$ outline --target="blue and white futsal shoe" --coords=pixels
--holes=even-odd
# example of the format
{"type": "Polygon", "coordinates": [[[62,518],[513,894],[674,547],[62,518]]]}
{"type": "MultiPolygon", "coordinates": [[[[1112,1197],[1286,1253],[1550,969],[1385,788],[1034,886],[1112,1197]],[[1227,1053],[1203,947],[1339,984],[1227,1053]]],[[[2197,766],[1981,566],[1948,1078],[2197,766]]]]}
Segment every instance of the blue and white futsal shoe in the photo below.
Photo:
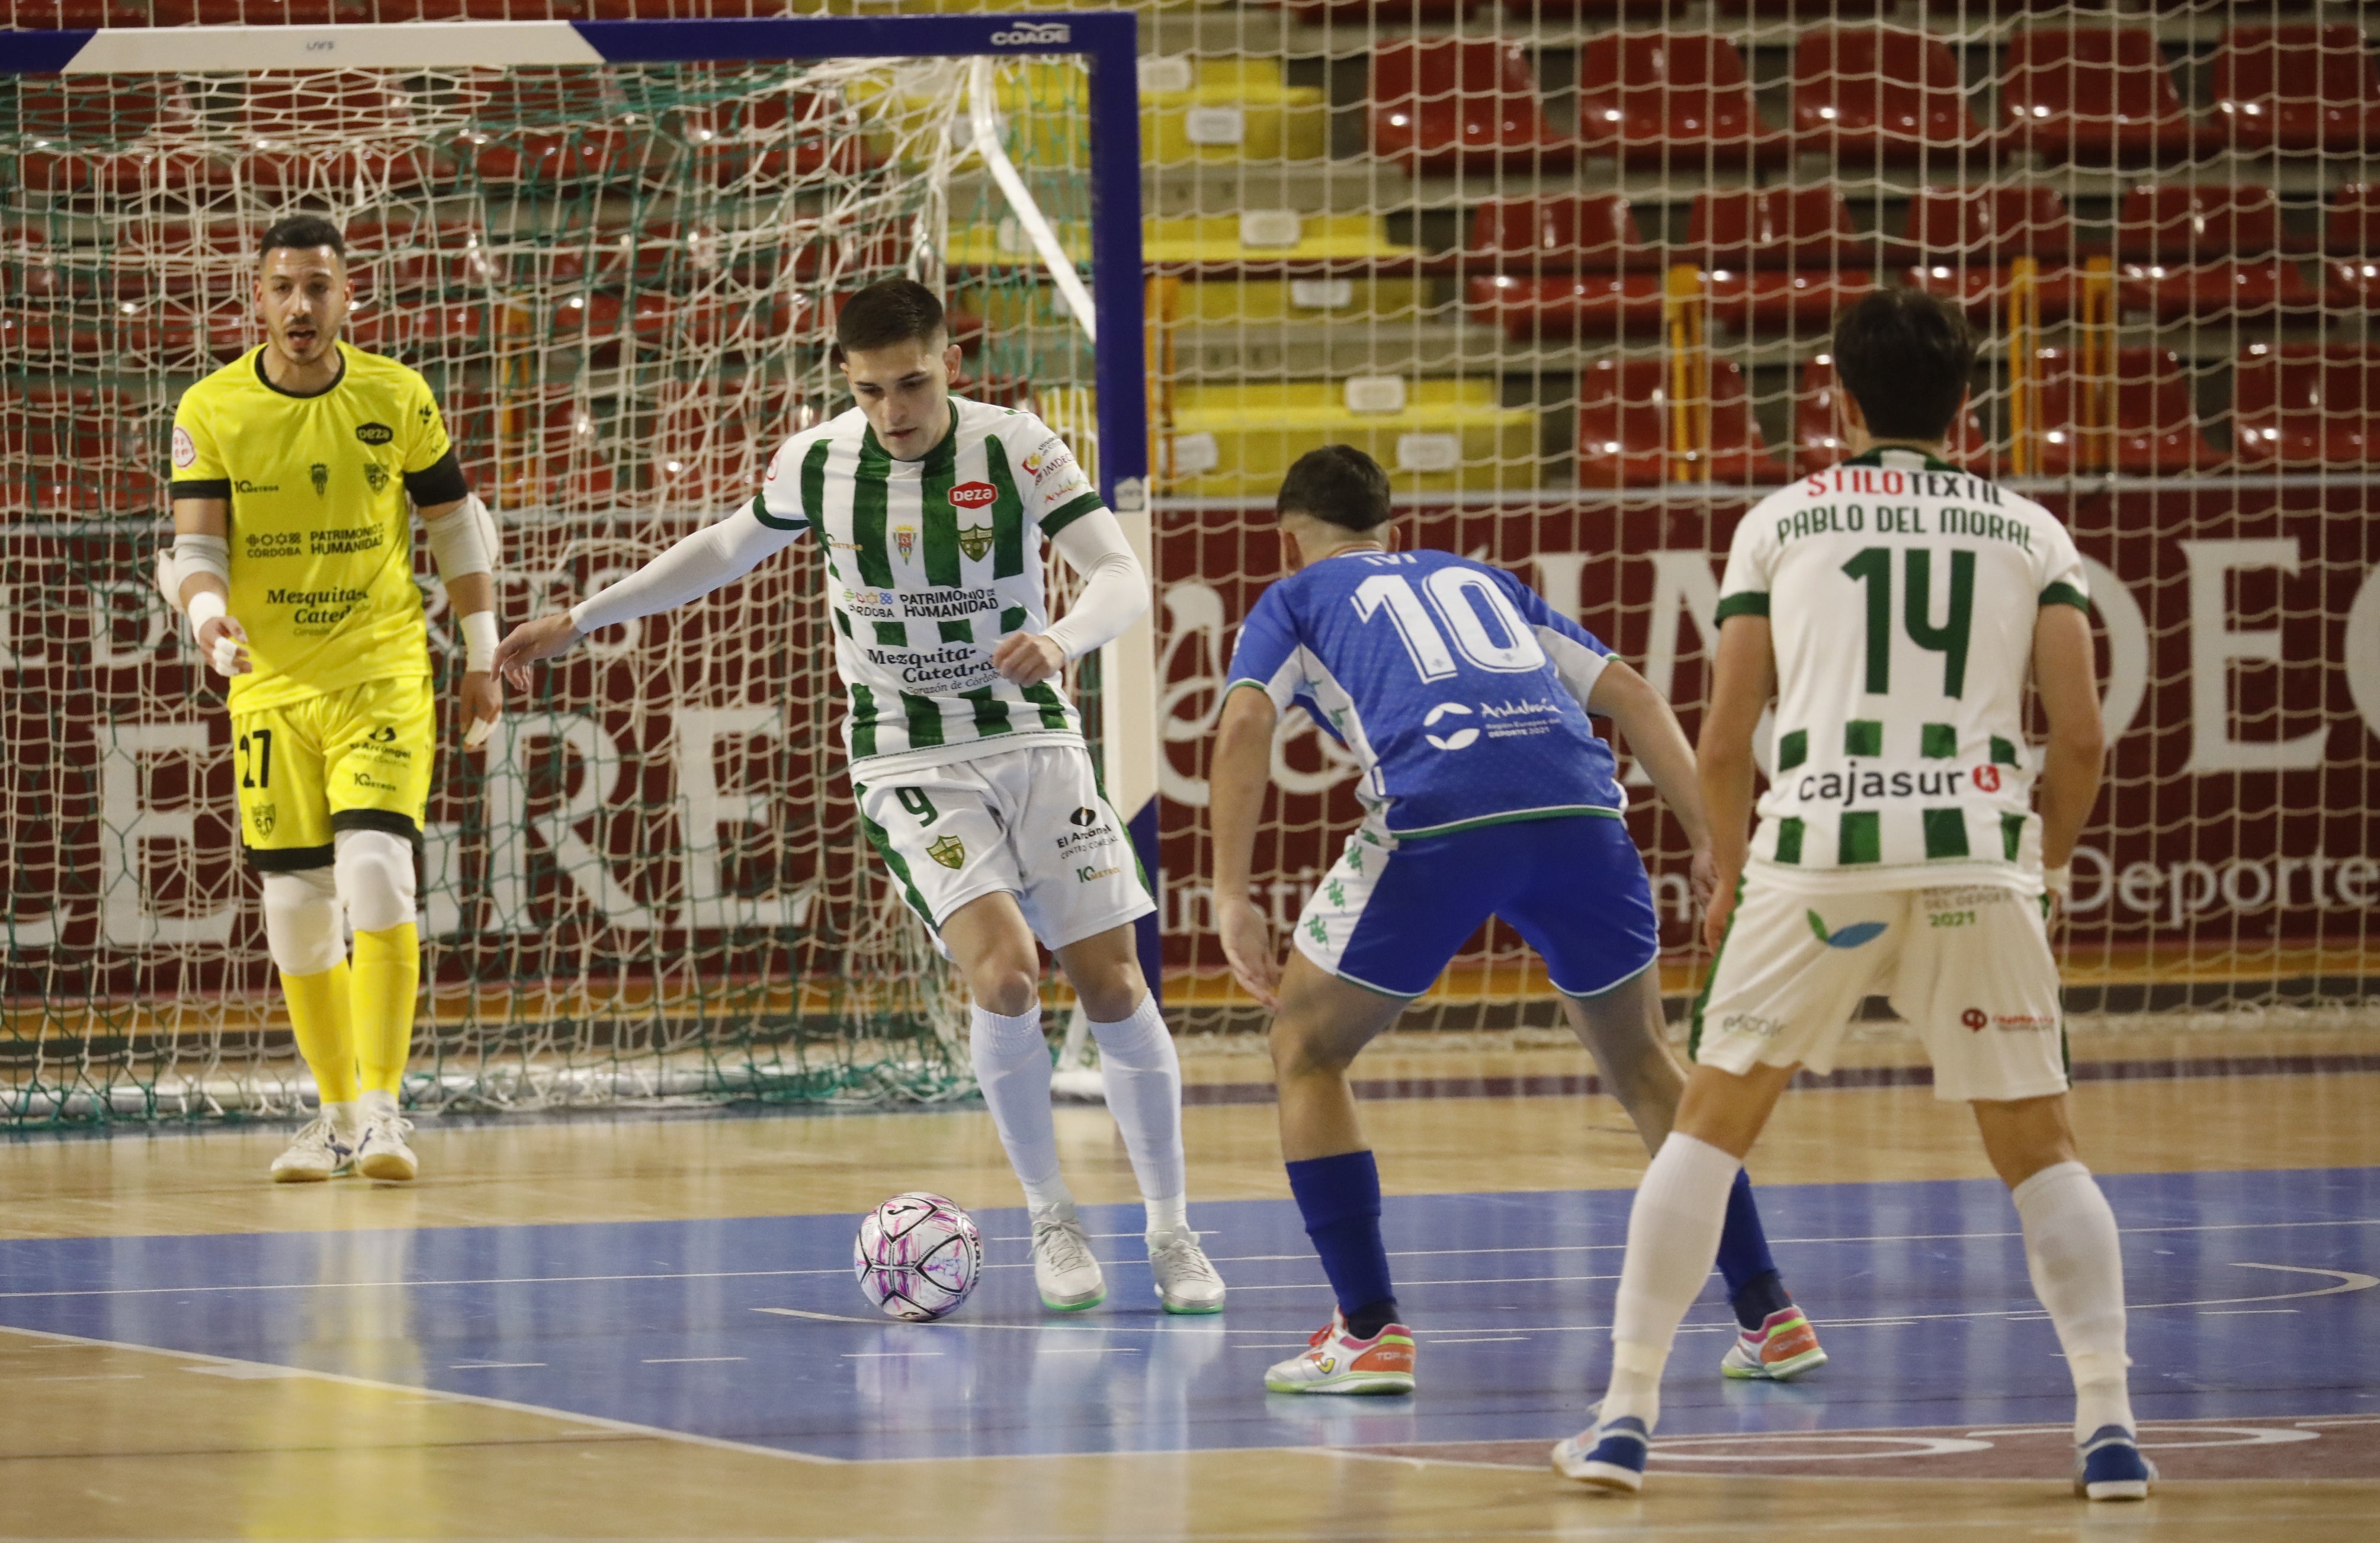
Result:
{"type": "Polygon", "coordinates": [[[319,1183],[351,1172],[354,1152],[349,1139],[329,1117],[318,1117],[299,1129],[288,1148],[273,1161],[271,1175],[275,1183],[319,1183]]]}
{"type": "Polygon", "coordinates": [[[1633,1416],[1621,1416],[1564,1440],[1552,1449],[1551,1464],[1558,1474],[1594,1487],[1619,1493],[1634,1494],[1641,1490],[1649,1447],[1649,1433],[1643,1421],[1633,1416]]]}
{"type": "Polygon", "coordinates": [[[2095,1501],[2145,1500],[2157,1475],[2155,1465],[2141,1454],[2134,1433],[2118,1425],[2102,1426],[2089,1440],[2078,1445],[2075,1492],[2095,1501]]]}

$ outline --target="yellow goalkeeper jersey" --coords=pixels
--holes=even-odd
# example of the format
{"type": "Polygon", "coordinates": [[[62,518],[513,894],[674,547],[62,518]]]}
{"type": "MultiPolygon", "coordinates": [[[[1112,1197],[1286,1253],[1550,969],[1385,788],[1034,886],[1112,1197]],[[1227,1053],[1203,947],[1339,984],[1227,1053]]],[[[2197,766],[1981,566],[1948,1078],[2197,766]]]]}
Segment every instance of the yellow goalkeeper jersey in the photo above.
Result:
{"type": "Polygon", "coordinates": [[[414,579],[408,501],[430,507],[461,499],[468,490],[435,400],[423,377],[407,366],[340,342],[342,372],[334,385],[310,395],[292,395],[265,378],[262,346],[192,385],[179,400],[172,439],[171,496],[229,501],[230,614],[247,632],[254,671],[231,681],[229,699],[243,710],[275,706],[374,680],[429,674],[422,598],[414,579]]]}

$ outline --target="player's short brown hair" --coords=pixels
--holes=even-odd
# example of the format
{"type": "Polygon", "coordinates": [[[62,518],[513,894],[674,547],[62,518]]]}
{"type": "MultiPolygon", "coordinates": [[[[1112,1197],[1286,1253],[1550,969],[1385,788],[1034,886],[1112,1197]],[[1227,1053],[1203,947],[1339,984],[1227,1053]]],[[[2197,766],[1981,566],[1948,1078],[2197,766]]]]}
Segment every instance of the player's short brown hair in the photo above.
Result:
{"type": "Polygon", "coordinates": [[[1936,297],[1916,289],[1874,291],[1839,315],[1834,327],[1833,352],[1838,379],[1857,403],[1872,437],[1932,442],[1948,435],[1969,387],[1978,342],[1961,312],[1936,297]]]}
{"type": "Polygon", "coordinates": [[[841,310],[835,322],[835,344],[838,356],[886,347],[914,340],[929,344],[947,334],[944,306],[929,288],[908,278],[891,278],[872,284],[854,294],[841,310]]]}
{"type": "Polygon", "coordinates": [[[1347,444],[1330,444],[1306,453],[1291,467],[1277,495],[1276,515],[1302,514],[1353,531],[1370,531],[1392,519],[1389,478],[1378,462],[1364,451],[1347,444]]]}
{"type": "Polygon", "coordinates": [[[259,249],[260,261],[277,249],[310,249],[326,247],[344,261],[345,252],[344,235],[339,226],[329,219],[314,214],[296,214],[275,221],[265,232],[259,249]]]}

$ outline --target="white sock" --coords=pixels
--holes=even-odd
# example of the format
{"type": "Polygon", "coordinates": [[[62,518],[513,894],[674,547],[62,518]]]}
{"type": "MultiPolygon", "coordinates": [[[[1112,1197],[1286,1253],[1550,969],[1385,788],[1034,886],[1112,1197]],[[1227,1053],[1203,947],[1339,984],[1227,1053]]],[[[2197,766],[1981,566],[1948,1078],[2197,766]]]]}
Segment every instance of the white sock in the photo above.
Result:
{"type": "Polygon", "coordinates": [[[2123,1298],[2118,1227],[2110,1207],[2084,1164],[2072,1160],[2040,1171],[2015,1187],[2011,1197],[2020,1214],[2031,1282],[2056,1328],[2077,1390],[2076,1440],[2082,1441],[2107,1424],[2135,1429],[2125,1379],[2126,1313],[2123,1298]]]}
{"type": "Polygon", "coordinates": [[[1145,994],[1130,1016],[1117,1023],[1090,1022],[1089,1028],[1099,1048],[1100,1068],[1108,1106],[1120,1129],[1147,1208],[1147,1231],[1154,1235],[1185,1221],[1186,1165],[1182,1136],[1180,1069],[1176,1051],[1152,994],[1145,994]]]}
{"type": "Polygon", "coordinates": [[[329,1121],[335,1136],[343,1141],[349,1141],[360,1131],[363,1121],[358,1101],[325,1102],[320,1105],[320,1115],[329,1121]]]}
{"type": "Polygon", "coordinates": [[[971,1010],[970,1060],[1000,1137],[1030,1206],[1036,1211],[1073,1203],[1061,1175],[1050,1100],[1051,1061],[1042,1033],[1038,1004],[1021,1014],[1002,1017],[976,1005],[971,1010]]]}
{"type": "Polygon", "coordinates": [[[358,1124],[382,1114],[395,1115],[400,1112],[396,1094],[386,1090],[365,1089],[361,1092],[353,1107],[356,1112],[354,1117],[358,1124]]]}
{"type": "Polygon", "coordinates": [[[1712,1272],[1738,1160],[1716,1147],[1673,1130],[1654,1157],[1633,1203],[1614,1322],[1614,1373],[1598,1418],[1602,1424],[1627,1415],[1643,1419],[1649,1432],[1658,1418],[1658,1380],[1681,1320],[1712,1272]]]}
{"type": "Polygon", "coordinates": [[[1186,1196],[1177,1195],[1169,1197],[1145,1198],[1146,1222],[1146,1235],[1152,1240],[1170,1237],[1187,1227],[1186,1196]]]}

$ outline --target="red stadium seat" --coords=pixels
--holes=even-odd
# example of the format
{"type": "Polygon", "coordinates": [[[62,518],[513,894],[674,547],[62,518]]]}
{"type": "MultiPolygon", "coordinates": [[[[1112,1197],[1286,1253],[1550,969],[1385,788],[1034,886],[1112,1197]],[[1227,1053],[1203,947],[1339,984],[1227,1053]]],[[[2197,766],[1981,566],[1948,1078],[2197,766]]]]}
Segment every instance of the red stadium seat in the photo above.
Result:
{"type": "Polygon", "coordinates": [[[2240,150],[2352,152],[2380,147],[2380,79],[2361,24],[2347,22],[2323,26],[2232,28],[2215,54],[2212,88],[2216,123],[2227,130],[2231,143],[2240,150]]]}
{"type": "MultiPolygon", "coordinates": [[[[1849,449],[1839,434],[1834,400],[1840,388],[1830,355],[1820,354],[1804,363],[1795,404],[1795,459],[1803,475],[1813,474],[1845,460],[1849,449]]],[[[1965,469],[1985,476],[1998,475],[1998,462],[1972,407],[1961,414],[1949,445],[1948,459],[1965,469]]]]}
{"type": "Polygon", "coordinates": [[[1536,81],[1521,48],[1489,40],[1394,40],[1378,47],[1372,64],[1370,121],[1374,152],[1430,170],[1520,164],[1565,165],[1575,152],[1547,125],[1536,81]]]}
{"type": "Polygon", "coordinates": [[[2233,393],[2233,424],[2237,457],[2243,465],[2271,468],[2366,468],[2380,465],[2380,352],[2365,346],[2340,345],[2252,345],[2235,362],[2233,393]]]}
{"type": "Polygon", "coordinates": [[[1580,338],[1656,329],[1661,322],[1661,257],[1645,245],[1626,199],[1616,193],[1553,193],[1543,198],[1501,198],[1482,203],[1471,218],[1471,244],[1463,254],[1463,267],[1490,267],[1492,273],[1471,273],[1465,294],[1480,319],[1500,324],[1517,344],[1538,338],[1580,338]]]}
{"type": "Polygon", "coordinates": [[[2271,188],[2253,184],[2167,185],[2137,187],[2127,194],[2119,208],[2117,240],[2122,299],[2127,310],[2149,310],[2164,321],[2318,310],[2323,299],[2289,254],[2300,245],[2285,237],[2278,202],[2271,188]]]}
{"type": "Polygon", "coordinates": [[[1951,298],[1980,321],[2003,311],[2011,282],[2010,263],[2018,257],[2033,257],[2038,265],[2037,297],[2043,322],[2069,318],[2080,300],[2079,274],[2071,264],[2079,251],[2071,219],[2060,196],[2052,188],[1999,187],[1988,188],[1923,188],[1911,196],[1902,249],[1919,261],[1903,274],[1906,284],[1951,298]]]}
{"type": "Polygon", "coordinates": [[[2011,148],[2033,152],[2057,162],[2158,164],[2187,159],[2219,143],[2221,131],[2203,128],[2185,113],[2156,36],[2150,29],[2067,23],[2033,28],[2014,33],[2008,46],[2000,89],[2001,110],[2007,121],[2003,140],[2011,148]]]}
{"type": "Polygon", "coordinates": [[[1834,187],[1706,192],[1696,196],[1690,218],[1688,247],[1704,267],[1713,316],[1741,329],[1766,330],[1780,327],[1825,329],[1838,310],[1873,288],[1873,240],[1860,237],[1852,227],[1848,205],[1834,187]]]}
{"type": "Polygon", "coordinates": [[[1618,194],[1554,194],[1541,197],[1489,200],[1475,209],[1470,241],[1464,254],[1465,265],[1491,265],[1500,271],[1658,268],[1660,256],[1645,243],[1627,198],[1618,194]]]}
{"type": "Polygon", "coordinates": [[[1765,17],[1806,17],[1828,18],[1880,15],[1897,7],[1899,0],[1719,0],[1719,11],[1730,15],[1747,14],[1765,17]]]}
{"type": "Polygon", "coordinates": [[[168,193],[180,188],[204,188],[213,172],[206,156],[188,148],[167,149],[157,138],[164,131],[188,128],[195,117],[183,83],[167,77],[128,81],[115,77],[25,76],[17,82],[18,119],[23,128],[24,149],[18,162],[19,180],[28,192],[42,195],[168,193]]]}
{"type": "MultiPolygon", "coordinates": [[[[2127,476],[2152,476],[2207,470],[2222,465],[2227,458],[2205,441],[2197,418],[2191,383],[2175,353],[2153,348],[2116,349],[2113,379],[2104,384],[2112,416],[2112,443],[2106,469],[2127,476]]],[[[2038,349],[2041,476],[2069,476],[2082,467],[2083,400],[2069,349],[2049,347],[2038,349]]]]}
{"type": "Polygon", "coordinates": [[[2339,188],[2325,224],[2324,248],[2330,260],[2325,264],[2328,304],[2338,310],[2380,309],[2380,185],[2350,184],[2339,188]]]}
{"type": "MultiPolygon", "coordinates": [[[[1581,377],[1576,482],[1581,488],[1658,486],[1670,480],[1671,414],[1678,409],[1669,394],[1670,363],[1662,358],[1604,358],[1594,360],[1581,377]]],[[[1770,455],[1748,405],[1742,369],[1732,360],[1711,360],[1709,480],[1734,485],[1782,482],[1790,475],[1783,462],[1770,455]]]]}
{"type": "Polygon", "coordinates": [[[91,28],[134,28],[148,25],[150,12],[145,0],[0,0],[0,27],[27,30],[91,28]]]}
{"type": "Polygon", "coordinates": [[[618,475],[604,454],[606,445],[622,442],[574,386],[549,384],[500,397],[480,389],[449,390],[440,404],[449,432],[472,487],[508,507],[570,506],[610,502],[615,493],[618,475]]]}
{"type": "Polygon", "coordinates": [[[1789,138],[1761,124],[1742,59],[1732,43],[1717,33],[1633,30],[1603,33],[1588,39],[1580,57],[1578,100],[1580,147],[1590,155],[1617,155],[1628,164],[1780,164],[1789,158],[1789,138]]]}
{"type": "Polygon", "coordinates": [[[1854,229],[1848,205],[1837,187],[1778,188],[1702,192],[1694,198],[1689,222],[1688,247],[1706,266],[1735,268],[1821,267],[1872,261],[1876,243],[1854,229]]]}
{"type": "Polygon", "coordinates": [[[313,25],[367,23],[375,19],[373,0],[150,0],[154,21],[157,26],[206,25],[313,25]]]}
{"type": "Polygon", "coordinates": [[[1882,27],[1826,29],[1809,32],[1797,45],[1794,57],[1793,127],[1796,151],[1857,160],[1907,164],[1928,160],[1946,161],[1987,148],[1989,141],[1968,104],[1961,66],[1943,41],[1921,32],[1882,27]]]}
{"type": "Polygon", "coordinates": [[[1313,0],[1309,3],[1291,3],[1282,7],[1311,26],[1331,21],[1342,25],[1358,25],[1367,22],[1384,23],[1444,21],[1470,15],[1489,0],[1313,0]]]}
{"type": "Polygon", "coordinates": [[[452,177],[455,165],[420,138],[408,100],[382,79],[363,71],[261,72],[247,81],[240,112],[240,160],[236,169],[227,164],[217,166],[220,181],[237,177],[261,188],[352,188],[359,180],[407,188],[452,177]],[[321,138],[334,133],[345,148],[318,148],[321,138]]]}
{"type": "Polygon", "coordinates": [[[1609,336],[1658,328],[1663,310],[1658,253],[1645,244],[1626,199],[1617,194],[1568,194],[1488,201],[1475,212],[1471,243],[1462,258],[1465,267],[1491,267],[1492,274],[1473,273],[1466,284],[1468,301],[1480,317],[1501,325],[1518,342],[1545,337],[1609,336]]]}

